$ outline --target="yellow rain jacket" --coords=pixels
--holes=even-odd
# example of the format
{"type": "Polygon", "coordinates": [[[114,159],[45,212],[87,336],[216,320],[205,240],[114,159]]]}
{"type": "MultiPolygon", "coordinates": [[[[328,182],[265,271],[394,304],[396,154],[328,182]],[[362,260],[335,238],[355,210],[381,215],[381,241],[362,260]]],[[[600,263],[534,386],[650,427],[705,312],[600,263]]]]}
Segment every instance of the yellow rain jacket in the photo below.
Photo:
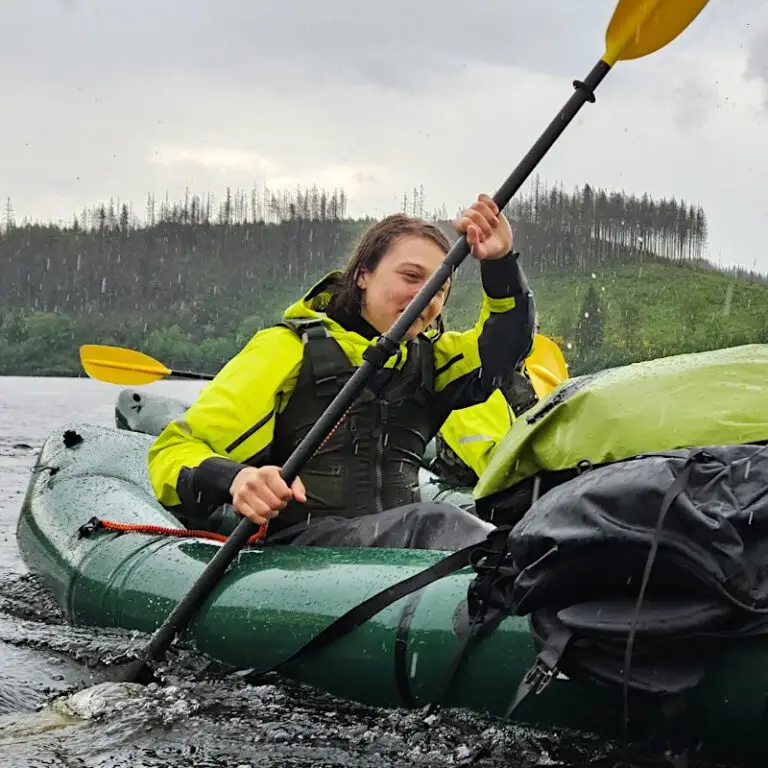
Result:
{"type": "MultiPolygon", "coordinates": [[[[182,506],[186,515],[200,518],[231,499],[229,488],[236,474],[246,465],[259,466],[275,462],[276,430],[289,403],[302,373],[305,350],[301,335],[291,328],[279,325],[259,331],[201,392],[182,419],[171,422],[156,439],[149,452],[149,478],[159,501],[169,508],[182,506]]],[[[383,368],[405,371],[409,357],[424,349],[431,351],[433,379],[430,404],[431,432],[433,437],[453,409],[465,408],[463,424],[468,433],[482,433],[485,419],[471,416],[472,407],[487,400],[505,374],[522,362],[533,344],[533,298],[514,254],[503,259],[480,264],[484,291],[478,319],[473,329],[421,336],[418,344],[404,342],[383,368]]],[[[346,329],[324,312],[340,273],[330,273],[284,313],[284,321],[319,321],[350,363],[350,371],[362,364],[364,351],[377,340],[346,329]]],[[[327,504],[313,492],[313,465],[319,451],[300,473],[308,494],[307,511],[340,514],[337,502],[327,504]]],[[[398,471],[383,447],[379,454],[384,474],[410,471],[410,463],[401,461],[398,471]]],[[[342,442],[352,440],[352,434],[340,428],[334,438],[348,462],[351,452],[342,450],[342,442]]],[[[393,452],[399,447],[390,445],[388,436],[382,429],[374,438],[393,452]]],[[[355,509],[355,514],[379,509],[381,498],[372,500],[369,509],[355,509]]]]}

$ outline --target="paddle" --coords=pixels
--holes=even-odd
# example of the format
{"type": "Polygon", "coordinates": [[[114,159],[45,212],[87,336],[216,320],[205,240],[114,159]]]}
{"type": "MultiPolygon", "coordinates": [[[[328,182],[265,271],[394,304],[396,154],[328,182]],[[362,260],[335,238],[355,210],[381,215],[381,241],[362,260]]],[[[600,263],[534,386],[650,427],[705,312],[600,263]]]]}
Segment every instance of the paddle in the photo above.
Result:
{"type": "MultiPolygon", "coordinates": [[[[585,102],[594,100],[594,91],[617,60],[644,56],[664,46],[682,32],[706,4],[707,0],[620,0],[607,28],[605,53],[589,73],[584,82],[576,81],[574,93],[494,196],[498,209],[503,209],[585,102]]],[[[440,288],[470,252],[465,236],[461,237],[452,247],[441,265],[426,283],[393,325],[364,355],[364,361],[283,465],[281,475],[289,486],[344,413],[363,390],[372,373],[395,353],[403,336],[440,288]]],[[[161,657],[213,590],[231,563],[258,527],[244,518],[210,561],[189,591],[155,632],[144,650],[140,666],[135,669],[134,678],[148,679],[148,662],[161,657]]]]}
{"type": "MultiPolygon", "coordinates": [[[[188,371],[172,370],[156,359],[144,353],[126,348],[94,344],[80,346],[80,358],[84,371],[92,378],[106,382],[126,386],[138,386],[152,383],[167,378],[174,378],[200,380],[212,380],[215,375],[188,371]]],[[[568,373],[564,358],[557,344],[546,336],[536,333],[532,350],[526,361],[526,366],[531,374],[542,381],[533,383],[547,391],[542,394],[537,391],[537,395],[541,397],[567,377],[568,373]]]]}
{"type": "Polygon", "coordinates": [[[152,383],[167,377],[184,379],[205,380],[212,380],[214,375],[208,374],[174,370],[168,368],[159,361],[144,353],[129,349],[107,345],[88,344],[80,346],[80,358],[84,371],[92,378],[111,383],[127,386],[136,386],[152,383]]]}

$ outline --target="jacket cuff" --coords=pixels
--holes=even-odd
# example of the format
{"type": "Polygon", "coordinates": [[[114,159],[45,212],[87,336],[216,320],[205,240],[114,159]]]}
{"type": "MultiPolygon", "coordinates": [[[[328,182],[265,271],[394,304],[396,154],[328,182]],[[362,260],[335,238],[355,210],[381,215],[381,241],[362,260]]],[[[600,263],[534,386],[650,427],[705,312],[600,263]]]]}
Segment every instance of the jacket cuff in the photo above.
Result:
{"type": "Polygon", "coordinates": [[[231,501],[230,487],[236,475],[248,465],[237,462],[221,457],[212,457],[204,460],[194,471],[194,490],[204,497],[225,498],[231,501]]]}
{"type": "Polygon", "coordinates": [[[489,299],[504,299],[527,294],[530,290],[527,279],[519,263],[519,252],[511,252],[499,259],[481,261],[481,276],[483,291],[489,299]]]}
{"type": "Polygon", "coordinates": [[[194,523],[193,527],[202,527],[204,523],[217,508],[232,502],[232,497],[229,490],[235,476],[245,465],[220,457],[210,457],[194,468],[183,466],[179,473],[176,489],[181,505],[181,511],[184,516],[194,523]]]}

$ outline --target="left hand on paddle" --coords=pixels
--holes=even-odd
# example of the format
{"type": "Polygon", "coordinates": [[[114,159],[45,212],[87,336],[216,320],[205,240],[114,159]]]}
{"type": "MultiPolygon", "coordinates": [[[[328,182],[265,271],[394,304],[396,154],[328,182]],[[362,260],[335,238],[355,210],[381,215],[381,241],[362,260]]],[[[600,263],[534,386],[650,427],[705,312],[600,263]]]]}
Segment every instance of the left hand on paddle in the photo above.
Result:
{"type": "Polygon", "coordinates": [[[455,226],[458,233],[466,235],[473,257],[481,261],[501,258],[509,253],[512,249],[514,237],[508,218],[499,212],[498,207],[491,197],[486,194],[480,194],[476,202],[462,213],[456,222],[455,226]]]}

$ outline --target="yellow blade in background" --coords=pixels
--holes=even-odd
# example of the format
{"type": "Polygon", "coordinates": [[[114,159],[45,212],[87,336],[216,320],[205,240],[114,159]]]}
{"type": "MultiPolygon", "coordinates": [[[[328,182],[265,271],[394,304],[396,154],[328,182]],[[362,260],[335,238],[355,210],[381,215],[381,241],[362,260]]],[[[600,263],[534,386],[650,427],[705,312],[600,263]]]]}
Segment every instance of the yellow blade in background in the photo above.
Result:
{"type": "Polygon", "coordinates": [[[709,0],[620,0],[606,30],[606,50],[603,60],[611,66],[618,60],[628,60],[643,57],[665,46],[684,31],[706,5],[709,0]]]}
{"type": "Polygon", "coordinates": [[[541,334],[535,334],[533,348],[526,361],[526,367],[538,398],[542,399],[546,396],[563,381],[568,378],[568,367],[563,354],[558,345],[551,339],[541,334]]]}
{"type": "Polygon", "coordinates": [[[84,371],[92,378],[115,384],[131,386],[151,383],[159,380],[171,374],[171,370],[158,361],[148,355],[137,351],[106,345],[87,344],[80,347],[80,358],[84,371]]]}
{"type": "Polygon", "coordinates": [[[537,396],[539,400],[543,399],[554,389],[558,386],[561,381],[552,372],[540,365],[534,364],[527,364],[527,370],[537,396]]]}

